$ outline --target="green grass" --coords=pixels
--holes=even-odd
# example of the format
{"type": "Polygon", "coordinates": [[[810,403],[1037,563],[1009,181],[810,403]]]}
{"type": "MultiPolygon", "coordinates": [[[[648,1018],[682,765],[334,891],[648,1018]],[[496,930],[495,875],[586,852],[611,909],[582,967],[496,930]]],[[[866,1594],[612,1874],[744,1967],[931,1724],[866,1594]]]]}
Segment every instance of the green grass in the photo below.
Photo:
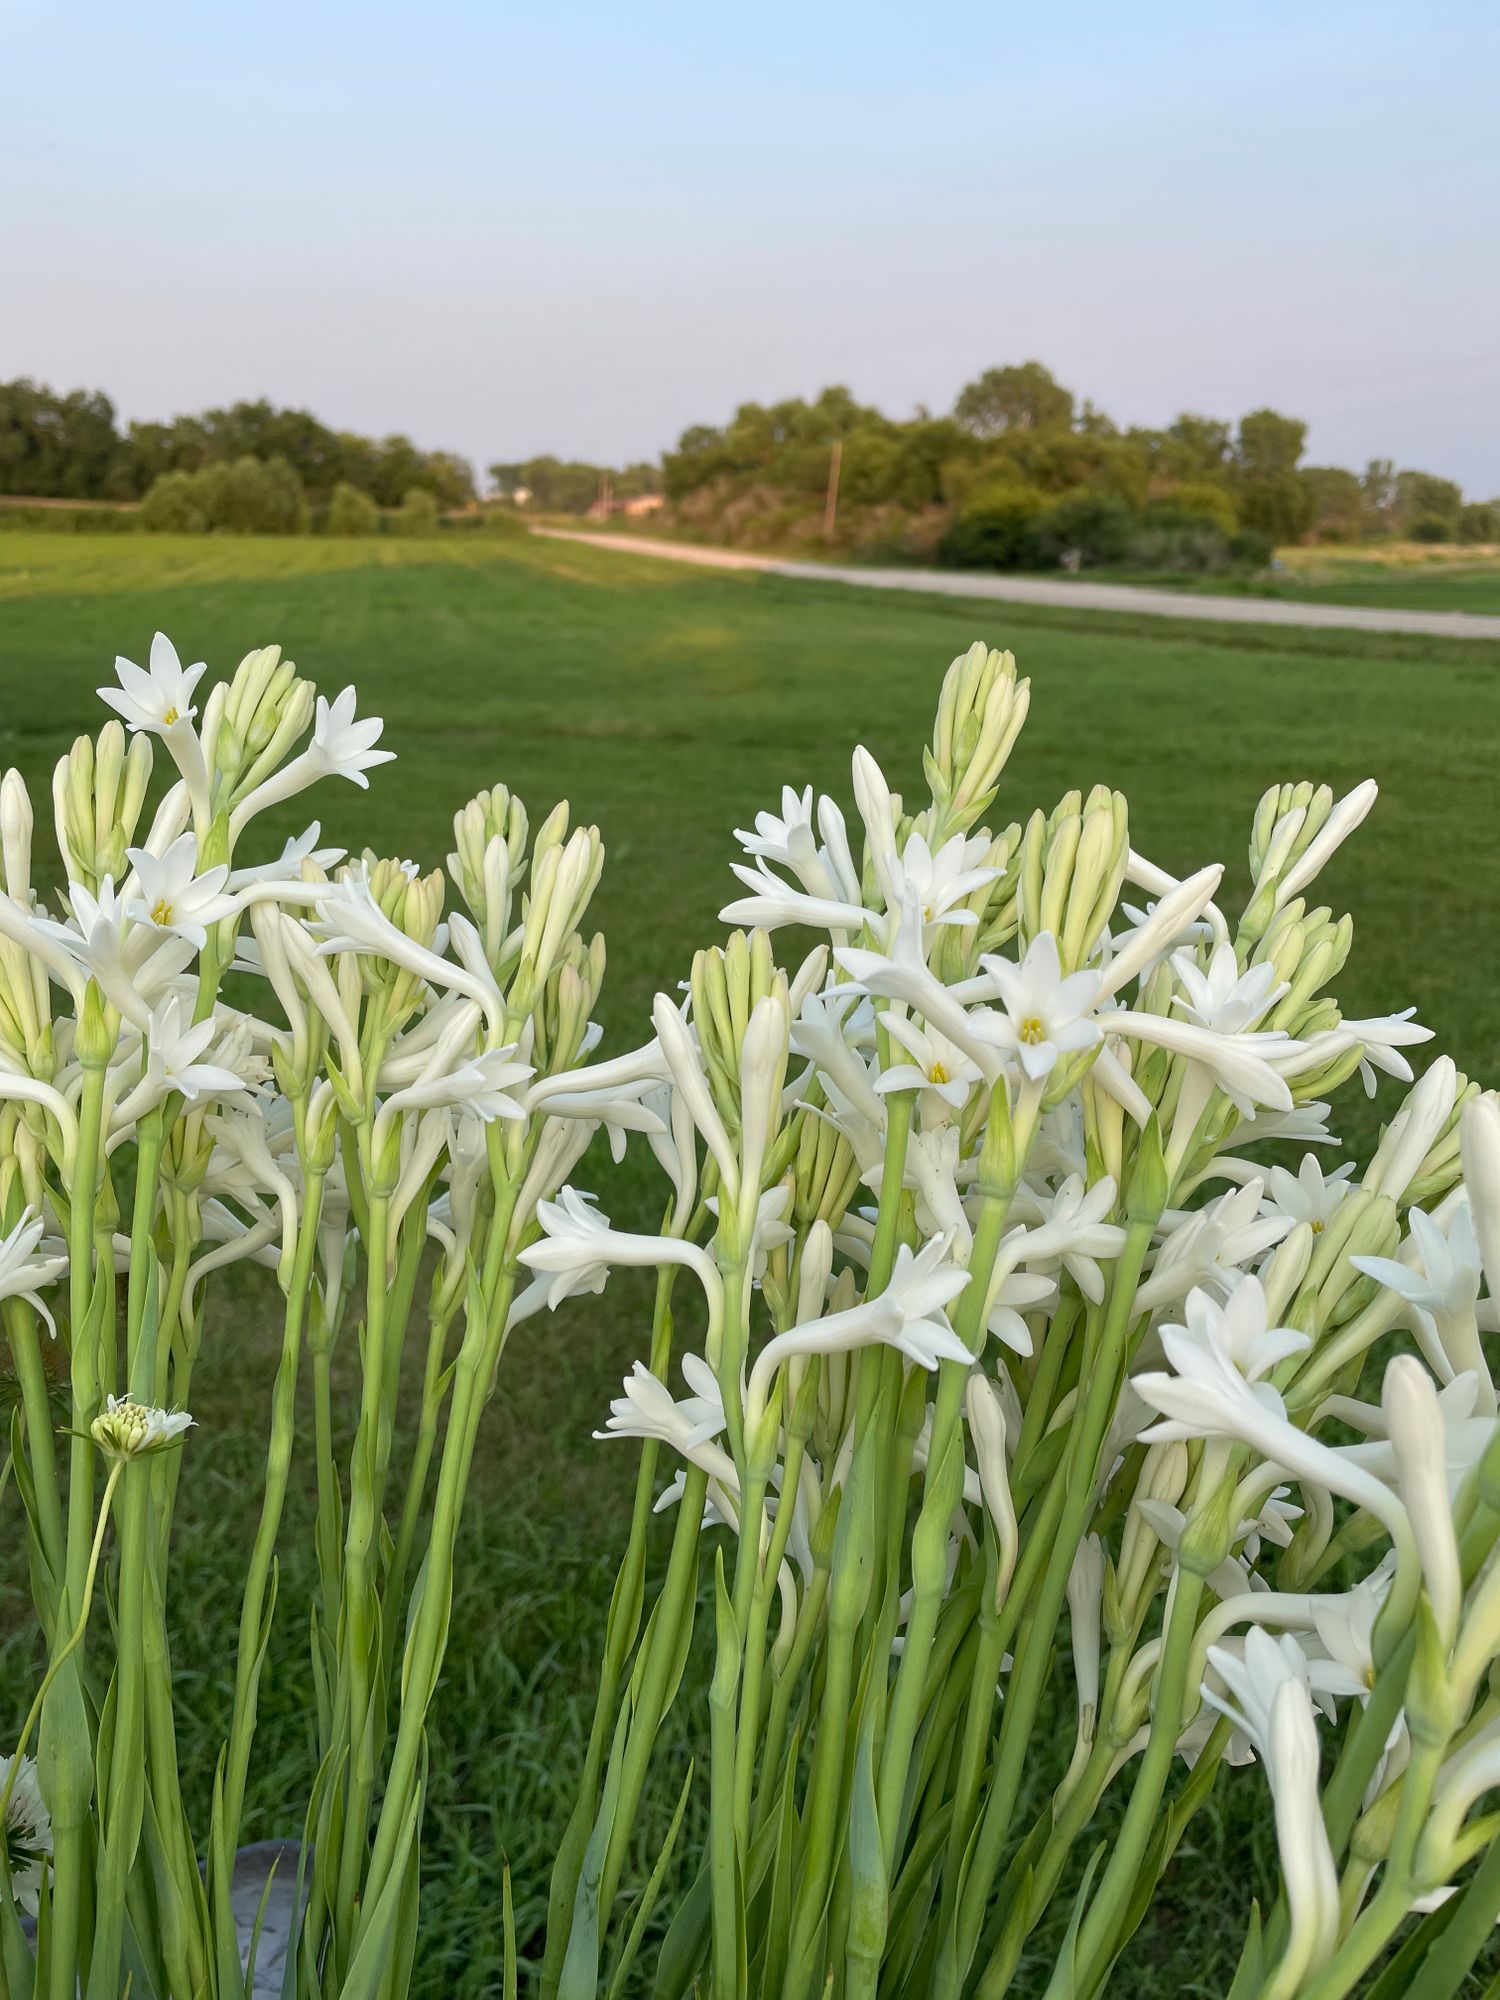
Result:
{"type": "MultiPolygon", "coordinates": [[[[479,787],[504,778],[539,816],[560,795],[601,826],[610,857],[594,912],[611,952],[603,1013],[610,1048],[641,1038],[651,993],[683,975],[694,946],[718,935],[736,827],[792,780],[847,792],[850,747],[865,741],[912,796],[941,669],[978,635],[1013,648],[1033,683],[1033,713],[995,810],[1016,816],[1099,779],[1132,796],[1134,844],[1174,870],[1224,858],[1239,892],[1250,812],[1268,782],[1308,774],[1342,786],[1373,773],[1385,789],[1377,813],[1323,884],[1357,918],[1355,957],[1340,986],[1351,1012],[1415,1004],[1464,1068],[1490,1070],[1500,1026],[1488,931],[1500,886],[1500,848],[1491,835],[1500,646],[1105,618],[698,571],[576,546],[447,537],[429,543],[114,539],[16,534],[0,536],[0,762],[19,765],[41,806],[53,760],[102,714],[93,696],[117,651],[142,660],[157,624],[219,674],[251,647],[277,640],[329,693],[354,680],[400,756],[365,792],[326,788],[313,803],[328,837],[437,862],[449,851],[451,812],[479,787]]],[[[507,1355],[476,1473],[433,1766],[419,1990],[429,1995],[497,1992],[500,1854],[511,1856],[521,1925],[535,1951],[551,1851],[567,1815],[634,1456],[588,1436],[641,1337],[641,1286],[614,1281],[606,1297],[524,1325],[507,1355]]],[[[229,1704],[234,1610],[265,1428],[275,1301],[257,1279],[222,1300],[200,1369],[181,1511],[175,1653],[192,1781],[201,1802],[229,1704]]],[[[1257,1775],[1238,1773],[1208,1814],[1120,1975],[1120,1993],[1221,1994],[1227,1985],[1252,1886],[1269,1880],[1274,1848],[1257,1775]]],[[[305,1496],[293,1496],[249,1836],[294,1831],[307,1772],[305,1496]]],[[[10,1514],[0,1513],[0,1745],[24,1706],[31,1649],[10,1514]]],[[[608,1182],[605,1207],[647,1221],[657,1205],[641,1154],[608,1182]]],[[[1393,1099],[1356,1118],[1366,1140],[1393,1099]]],[[[1046,1984],[1039,1959],[1022,1990],[1046,1984]]]]}
{"type": "Polygon", "coordinates": [[[1500,566],[1415,570],[1368,565],[1350,566],[1318,581],[1276,577],[1271,586],[1271,594],[1300,602],[1350,605],[1378,608],[1468,612],[1485,615],[1500,614],[1500,566]]]}

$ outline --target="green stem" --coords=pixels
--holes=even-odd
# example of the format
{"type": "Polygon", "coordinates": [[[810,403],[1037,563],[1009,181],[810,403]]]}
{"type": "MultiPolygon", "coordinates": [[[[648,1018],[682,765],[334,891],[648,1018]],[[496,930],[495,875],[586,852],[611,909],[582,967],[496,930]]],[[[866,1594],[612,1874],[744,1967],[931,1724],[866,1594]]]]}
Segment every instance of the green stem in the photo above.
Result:
{"type": "Polygon", "coordinates": [[[1109,1862],[1094,1894],[1078,1936],[1075,1953],[1080,1991],[1088,1992],[1111,1960],[1129,1899],[1138,1886],[1142,1858],[1154,1828],[1176,1750],[1189,1690],[1189,1677],[1198,1606],[1204,1587],[1203,1576],[1180,1567],[1174,1575],[1166,1617],[1163,1649],[1157,1670],[1152,1726],[1123,1822],[1113,1843],[1109,1862]]]}
{"type": "Polygon", "coordinates": [[[231,1725],[225,1754],[224,1823],[229,1852],[237,1848],[256,1716],[256,1704],[264,1647],[265,1598],[289,1480],[296,1430],[296,1390],[303,1320],[316,1250],[323,1177],[313,1172],[307,1179],[305,1210],[300,1222],[291,1282],[285,1305],[282,1351],[273,1389],[271,1427],[261,1511],[242,1596],[231,1725]]]}
{"type": "MultiPolygon", "coordinates": [[[[1096,1352],[1086,1362],[1087,1391],[1072,1424],[1068,1451],[1049,1488],[1047,1503],[1059,1495],[1057,1531],[1047,1539],[1043,1574],[1035,1602],[1027,1607],[1028,1626],[1018,1652],[1002,1717],[999,1754],[972,1861],[959,1901],[953,1961],[944,1967],[944,1995],[959,1992],[976,1951],[991,1884],[1008,1838],[1026,1757],[1072,1565],[1093,1508],[1098,1458],[1117,1402],[1140,1271],[1154,1230],[1150,1219],[1131,1220],[1114,1272],[1108,1307],[1096,1352]]],[[[1010,1603],[1017,1602],[1018,1571],[1010,1603]]]]}

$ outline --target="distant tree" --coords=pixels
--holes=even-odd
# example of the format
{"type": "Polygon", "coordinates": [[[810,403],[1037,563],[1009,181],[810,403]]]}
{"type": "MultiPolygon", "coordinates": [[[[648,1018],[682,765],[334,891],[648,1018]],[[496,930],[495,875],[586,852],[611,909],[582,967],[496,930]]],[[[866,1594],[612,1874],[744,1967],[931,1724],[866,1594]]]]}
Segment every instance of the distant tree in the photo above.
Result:
{"type": "Polygon", "coordinates": [[[1466,504],[1460,511],[1457,524],[1457,540],[1467,544],[1500,543],[1500,499],[1487,502],[1474,502],[1466,504]]]}
{"type": "Polygon", "coordinates": [[[522,462],[497,462],[487,467],[487,476],[494,492],[500,499],[513,500],[518,490],[526,488],[522,462]]]}
{"type": "Polygon", "coordinates": [[[1044,567],[1049,559],[1041,544],[1040,525],[1048,502],[1039,491],[1002,478],[977,488],[965,501],[938,546],[939,561],[954,567],[1026,570],[1044,567]]]}
{"type": "Polygon", "coordinates": [[[1229,462],[1233,447],[1231,426],[1224,421],[1184,411],[1177,416],[1164,434],[1174,448],[1182,476],[1221,474],[1229,462]]]}
{"type": "Polygon", "coordinates": [[[193,475],[198,499],[211,528],[230,532],[281,535],[305,532],[308,522],[307,508],[300,480],[291,465],[283,457],[262,461],[247,454],[231,463],[211,463],[193,475]]]}
{"type": "Polygon", "coordinates": [[[603,475],[600,467],[582,462],[565,462],[551,455],[541,455],[524,462],[517,468],[519,483],[529,489],[532,497],[529,505],[537,511],[582,514],[600,495],[603,475]]]}
{"type": "Polygon", "coordinates": [[[1401,470],[1396,477],[1396,519],[1399,530],[1417,539],[1439,541],[1455,538],[1463,499],[1461,488],[1454,482],[1418,470],[1401,470]]]}
{"type": "Polygon", "coordinates": [[[55,498],[131,497],[128,478],[121,487],[122,449],[110,399],[96,392],[75,391],[62,394],[24,378],[0,386],[0,492],[55,498]]]}
{"type": "Polygon", "coordinates": [[[194,472],[175,470],[161,474],[150,487],[142,506],[143,525],[152,532],[201,532],[207,529],[233,533],[292,534],[306,532],[308,515],[304,494],[295,470],[282,458],[261,461],[248,455],[228,464],[213,462],[194,472]]]}
{"type": "Polygon", "coordinates": [[[1037,529],[1040,549],[1046,558],[1056,563],[1071,555],[1084,566],[1119,564],[1128,556],[1137,524],[1133,512],[1119,498],[1106,492],[1081,489],[1058,498],[1039,518],[1037,529]]]}
{"type": "Polygon", "coordinates": [[[431,493],[423,488],[413,488],[404,495],[396,515],[396,532],[405,537],[426,537],[436,535],[441,527],[438,503],[431,493]]]}
{"type": "Polygon", "coordinates": [[[1307,427],[1304,422],[1267,408],[1249,413],[1240,420],[1235,447],[1235,480],[1242,523],[1246,529],[1284,543],[1295,541],[1307,531],[1313,517],[1313,499],[1296,471],[1305,444],[1307,427]]]}
{"type": "Polygon", "coordinates": [[[1118,425],[1089,399],[1085,399],[1079,408],[1075,420],[1075,428],[1084,436],[1098,438],[1112,438],[1119,435],[1118,425]]]}
{"type": "Polygon", "coordinates": [[[1183,481],[1151,503],[1147,516],[1161,525],[1210,524],[1227,538],[1237,530],[1239,519],[1234,497],[1225,484],[1207,478],[1183,481]]]}
{"type": "Polygon", "coordinates": [[[1359,539],[1365,531],[1367,502],[1365,488],[1359,477],[1346,469],[1335,467],[1304,467],[1299,475],[1311,504],[1310,531],[1322,540],[1345,542],[1359,539]]]}
{"type": "Polygon", "coordinates": [[[325,522],[326,532],[331,535],[350,537],[372,535],[379,531],[380,513],[374,500],[346,481],[341,481],[334,486],[330,496],[325,522]]]}
{"type": "Polygon", "coordinates": [[[958,423],[978,437],[995,437],[1014,430],[1028,431],[1072,423],[1074,398],[1039,361],[990,369],[961,390],[952,411],[958,423]]]}
{"type": "Polygon", "coordinates": [[[208,531],[209,523],[197,491],[197,475],[180,470],[162,472],[152,483],[142,502],[141,521],[147,532],[200,534],[208,531]]]}
{"type": "Polygon", "coordinates": [[[1235,459],[1241,475],[1246,481],[1277,478],[1295,471],[1305,446],[1307,430],[1306,423],[1268,408],[1263,408],[1249,413],[1240,419],[1235,447],[1235,459]]]}

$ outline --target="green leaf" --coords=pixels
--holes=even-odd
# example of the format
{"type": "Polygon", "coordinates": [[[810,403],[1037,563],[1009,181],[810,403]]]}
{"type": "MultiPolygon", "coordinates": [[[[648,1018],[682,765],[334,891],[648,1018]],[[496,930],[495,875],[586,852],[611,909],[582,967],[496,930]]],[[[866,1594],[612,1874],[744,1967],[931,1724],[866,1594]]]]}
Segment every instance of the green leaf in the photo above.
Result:
{"type": "Polygon", "coordinates": [[[866,1704],[858,1740],[850,1812],[848,1847],[850,1894],[846,1939],[847,1972],[844,1990],[848,2000],[874,2000],[884,1950],[889,1911],[889,1896],[874,1776],[874,1705],[866,1704]]]}
{"type": "Polygon", "coordinates": [[[392,1981],[401,1962],[401,1928],[403,1919],[410,1923],[412,1887],[409,1878],[422,1806],[420,1790],[405,1814],[391,1871],[373,1906],[367,1906],[361,1920],[361,1938],[339,1992],[339,2000],[381,2000],[395,1990],[392,1981]]]}
{"type": "Polygon", "coordinates": [[[1252,1903],[1245,1942],[1233,1982],[1225,2000],[1248,2000],[1260,1991],[1265,1977],[1263,1928],[1258,1901],[1252,1903]]]}
{"type": "Polygon", "coordinates": [[[1078,1985],[1077,1939],[1093,1878],[1106,1852],[1107,1843],[1101,1842],[1091,1854],[1075,1896],[1067,1929],[1044,2000],[1085,2000],[1078,1985]]]}
{"type": "Polygon", "coordinates": [[[601,1928],[599,1901],[601,1880],[613,1827],[628,1734],[629,1710],[622,1709],[615,1731],[599,1813],[585,1853],[574,1901],[572,1921],[559,1984],[559,2000],[594,2000],[598,1989],[601,1928]]]}
{"type": "MultiPolygon", "coordinates": [[[[669,1866],[683,1819],[694,1774],[694,1765],[690,1763],[664,1843],[642,1894],[630,1929],[609,1982],[606,2000],[621,2000],[625,1982],[637,1956],[669,1866]]],[[[505,1879],[507,1897],[509,1892],[509,1872],[507,1867],[505,1879]]],[[[507,2000],[514,2000],[513,1990],[507,1994],[507,2000]]]]}

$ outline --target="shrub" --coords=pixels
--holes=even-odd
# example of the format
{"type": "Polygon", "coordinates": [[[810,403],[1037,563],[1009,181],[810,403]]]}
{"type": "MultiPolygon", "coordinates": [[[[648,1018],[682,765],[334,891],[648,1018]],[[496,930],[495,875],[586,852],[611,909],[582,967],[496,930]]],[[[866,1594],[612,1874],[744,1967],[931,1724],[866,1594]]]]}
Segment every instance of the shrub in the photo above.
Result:
{"type": "Polygon", "coordinates": [[[990,482],[975,489],[938,545],[938,559],[944,566],[1028,570],[1045,566],[1046,558],[1041,542],[1040,523],[1046,504],[1036,489],[1013,482],[990,482]]]}
{"type": "Polygon", "coordinates": [[[293,467],[282,457],[264,461],[247,456],[230,463],[213,463],[193,473],[174,471],[160,475],[148,493],[141,509],[142,525],[150,532],[200,533],[210,529],[236,533],[293,534],[305,532],[309,521],[301,483],[293,467]]]}
{"type": "Polygon", "coordinates": [[[380,528],[380,511],[373,499],[347,482],[341,481],[333,487],[324,522],[325,531],[331,535],[346,537],[366,536],[378,533],[380,528]]]}
{"type": "Polygon", "coordinates": [[[1500,541],[1500,501],[1467,503],[1459,512],[1456,540],[1466,544],[1490,543],[1500,541]]]}
{"type": "Polygon", "coordinates": [[[1137,521],[1123,500],[1084,489],[1063,496],[1043,513],[1038,524],[1039,545],[1044,557],[1060,564],[1070,557],[1088,567],[1120,563],[1128,557],[1137,521]]]}
{"type": "Polygon", "coordinates": [[[1132,567],[1144,570],[1201,575],[1221,573],[1230,566],[1229,538],[1212,522],[1187,516],[1158,515],[1153,511],[1132,537],[1128,559],[1132,567]]]}
{"type": "Polygon", "coordinates": [[[142,525],[140,510],[132,508],[85,505],[71,506],[37,506],[0,506],[0,530],[30,530],[58,534],[131,533],[139,531],[142,525]]]}
{"type": "Polygon", "coordinates": [[[263,461],[247,456],[229,463],[206,466],[195,476],[201,483],[204,510],[212,528],[238,533],[291,534],[305,532],[309,523],[301,482],[288,460],[278,457],[263,461]]]}
{"type": "Polygon", "coordinates": [[[420,489],[412,489],[407,491],[396,514],[396,532],[405,537],[428,537],[439,533],[440,517],[437,502],[430,492],[420,489]]]}
{"type": "Polygon", "coordinates": [[[1408,531],[1411,540],[1426,544],[1443,544],[1451,539],[1455,531],[1455,522],[1444,515],[1429,512],[1417,516],[1411,523],[1408,531]]]}
{"type": "Polygon", "coordinates": [[[1144,512],[1147,522],[1158,521],[1165,525],[1211,523],[1226,539],[1234,534],[1240,522],[1233,498],[1225,487],[1210,481],[1189,481],[1176,486],[1170,493],[1150,503],[1144,512]]]}
{"type": "Polygon", "coordinates": [[[210,524],[200,499],[199,475],[180,471],[170,471],[159,476],[147,492],[140,511],[142,526],[149,532],[172,533],[205,533],[210,524]]]}
{"type": "Polygon", "coordinates": [[[1246,567],[1261,568],[1269,564],[1274,554],[1275,543],[1270,535],[1251,529],[1243,529],[1231,538],[1228,547],[1229,558],[1235,563],[1246,567]]]}

